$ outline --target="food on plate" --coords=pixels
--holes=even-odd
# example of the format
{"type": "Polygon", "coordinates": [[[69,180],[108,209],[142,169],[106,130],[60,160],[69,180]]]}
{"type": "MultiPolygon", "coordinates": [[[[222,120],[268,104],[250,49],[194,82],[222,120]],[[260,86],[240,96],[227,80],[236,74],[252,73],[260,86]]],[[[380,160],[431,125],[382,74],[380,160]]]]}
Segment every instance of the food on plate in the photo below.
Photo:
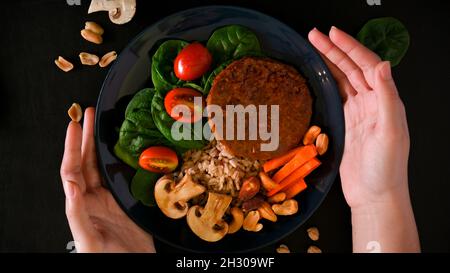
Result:
{"type": "MultiPolygon", "coordinates": [[[[207,105],[219,105],[224,111],[227,105],[241,105],[245,107],[249,105],[279,105],[279,148],[274,151],[260,151],[261,143],[267,143],[259,137],[255,140],[222,139],[217,141],[224,145],[225,149],[235,156],[245,157],[260,160],[266,160],[281,155],[297,146],[308,128],[312,113],[312,99],[305,80],[293,67],[271,59],[265,58],[246,57],[233,62],[217,75],[207,98],[207,105]]],[[[226,126],[223,130],[223,137],[227,134],[226,126]]],[[[251,124],[246,122],[246,132],[251,124]]],[[[270,131],[270,115],[267,123],[270,131]]],[[[223,119],[228,118],[225,110],[223,119]]],[[[210,126],[214,129],[214,123],[210,126]]],[[[237,128],[233,128],[235,133],[237,128]]]]}
{"type": "Polygon", "coordinates": [[[149,148],[148,148],[142,152],[139,158],[139,166],[144,169],[156,173],[169,173],[175,170],[178,165],[178,159],[176,153],[172,150],[166,147],[162,146],[154,146],[149,148]]]}
{"type": "Polygon", "coordinates": [[[212,61],[212,57],[207,48],[200,43],[195,42],[188,45],[181,50],[177,56],[174,62],[174,70],[176,77],[182,80],[187,81],[192,81],[197,79],[204,75],[209,69],[211,65],[212,61]]]}
{"type": "Polygon", "coordinates": [[[202,118],[203,112],[203,105],[201,104],[199,105],[195,104],[195,98],[202,98],[202,94],[198,91],[191,88],[177,88],[172,90],[167,93],[164,99],[164,104],[166,112],[170,115],[171,118],[177,121],[189,123],[193,123],[198,122],[202,118]],[[185,106],[189,110],[190,114],[189,116],[182,115],[184,114],[173,109],[177,106],[185,106]]]}
{"type": "MultiPolygon", "coordinates": [[[[266,225],[297,213],[299,209],[299,195],[309,187],[308,175],[321,165],[319,157],[325,154],[329,139],[319,126],[309,127],[312,114],[312,98],[305,80],[295,68],[265,56],[255,34],[243,26],[230,25],[217,29],[206,43],[206,47],[197,41],[167,40],[161,43],[152,56],[151,73],[153,88],[146,88],[136,93],[128,104],[114,151],[117,157],[137,171],[129,186],[133,197],[144,205],[157,207],[163,214],[172,219],[185,219],[192,232],[205,241],[214,242],[237,232],[260,232],[266,225]],[[227,112],[226,105],[279,105],[280,114],[279,147],[272,151],[260,151],[260,145],[266,139],[246,140],[231,140],[219,138],[216,125],[207,107],[218,106],[226,116],[227,112]],[[198,133],[196,126],[203,128],[211,127],[211,137],[198,133]],[[302,143],[309,131],[306,144],[302,143]]],[[[230,125],[236,129],[236,123],[230,125]]]]}

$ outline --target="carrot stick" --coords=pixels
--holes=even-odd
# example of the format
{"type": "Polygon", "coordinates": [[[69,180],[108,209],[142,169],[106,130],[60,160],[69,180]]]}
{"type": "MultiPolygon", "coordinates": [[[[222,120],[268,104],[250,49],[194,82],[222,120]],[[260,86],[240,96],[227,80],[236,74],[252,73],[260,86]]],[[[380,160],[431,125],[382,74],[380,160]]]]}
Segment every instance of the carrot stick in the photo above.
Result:
{"type": "Polygon", "coordinates": [[[294,158],[296,154],[302,147],[298,147],[291,150],[285,154],[271,159],[263,164],[263,171],[267,173],[280,167],[284,165],[288,162],[293,158],[294,158]]]}
{"type": "Polygon", "coordinates": [[[289,186],[283,191],[286,195],[286,199],[290,199],[294,197],[298,194],[303,191],[307,188],[307,184],[305,183],[304,179],[301,179],[289,186]]]}
{"type": "Polygon", "coordinates": [[[316,156],[317,156],[317,152],[315,146],[313,145],[302,146],[301,148],[292,159],[277,172],[275,174],[272,178],[276,183],[279,183],[297,169],[316,156]]]}
{"type": "Polygon", "coordinates": [[[319,166],[320,166],[321,162],[316,158],[313,158],[302,166],[298,168],[292,173],[278,184],[279,186],[280,187],[275,188],[267,193],[268,197],[272,196],[281,191],[285,189],[297,181],[301,180],[302,179],[308,175],[319,166]]]}

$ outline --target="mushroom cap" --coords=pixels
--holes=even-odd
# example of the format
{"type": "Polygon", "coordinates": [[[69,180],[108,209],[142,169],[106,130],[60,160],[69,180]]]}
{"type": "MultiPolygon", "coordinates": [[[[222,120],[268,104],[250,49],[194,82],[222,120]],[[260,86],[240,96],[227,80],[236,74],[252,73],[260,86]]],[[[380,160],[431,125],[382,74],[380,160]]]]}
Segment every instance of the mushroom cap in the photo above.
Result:
{"type": "Polygon", "coordinates": [[[194,197],[200,195],[205,191],[205,187],[199,184],[195,183],[192,179],[190,175],[185,175],[179,183],[175,184],[174,179],[169,176],[164,176],[159,179],[155,185],[154,195],[156,203],[162,212],[168,217],[174,219],[178,219],[184,217],[187,213],[189,208],[187,202],[194,197]]]}
{"type": "Polygon", "coordinates": [[[88,12],[89,14],[94,12],[103,11],[108,11],[110,20],[116,24],[124,24],[130,21],[134,17],[136,10],[136,0],[92,0],[88,12]]]}

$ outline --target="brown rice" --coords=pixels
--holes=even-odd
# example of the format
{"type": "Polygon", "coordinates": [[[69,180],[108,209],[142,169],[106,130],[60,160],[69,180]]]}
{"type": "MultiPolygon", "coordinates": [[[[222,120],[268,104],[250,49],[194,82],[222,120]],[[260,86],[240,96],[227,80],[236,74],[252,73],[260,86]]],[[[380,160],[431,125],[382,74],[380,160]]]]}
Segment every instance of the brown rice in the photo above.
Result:
{"type": "Polygon", "coordinates": [[[248,177],[257,176],[261,168],[261,161],[244,158],[238,158],[226,152],[223,146],[215,140],[214,140],[201,150],[190,150],[183,155],[183,164],[177,177],[182,177],[186,173],[191,175],[194,181],[203,185],[210,191],[224,194],[228,194],[237,198],[242,182],[248,177]]]}

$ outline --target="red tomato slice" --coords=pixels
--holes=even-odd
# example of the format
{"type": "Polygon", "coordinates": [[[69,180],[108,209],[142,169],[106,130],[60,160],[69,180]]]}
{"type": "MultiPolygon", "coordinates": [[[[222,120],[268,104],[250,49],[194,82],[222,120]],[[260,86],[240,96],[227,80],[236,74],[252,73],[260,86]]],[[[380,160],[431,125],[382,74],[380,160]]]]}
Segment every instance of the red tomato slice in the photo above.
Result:
{"type": "Polygon", "coordinates": [[[203,97],[201,93],[193,89],[187,88],[177,88],[168,92],[164,100],[164,105],[167,112],[172,118],[178,121],[188,123],[194,123],[201,119],[204,106],[204,102],[203,97]],[[188,106],[191,115],[184,116],[183,114],[172,110],[178,105],[188,106]],[[197,97],[201,99],[201,105],[196,105],[194,99],[197,97]]]}
{"type": "Polygon", "coordinates": [[[174,71],[176,76],[180,79],[186,81],[191,81],[199,78],[208,71],[211,65],[212,61],[212,57],[207,48],[201,44],[197,42],[185,46],[180,52],[176,58],[174,62],[174,71]]]}
{"type": "Polygon", "coordinates": [[[169,173],[175,170],[178,165],[178,158],[175,152],[167,147],[159,146],[155,146],[145,149],[141,154],[139,158],[139,166],[144,169],[156,173],[169,173]]]}

